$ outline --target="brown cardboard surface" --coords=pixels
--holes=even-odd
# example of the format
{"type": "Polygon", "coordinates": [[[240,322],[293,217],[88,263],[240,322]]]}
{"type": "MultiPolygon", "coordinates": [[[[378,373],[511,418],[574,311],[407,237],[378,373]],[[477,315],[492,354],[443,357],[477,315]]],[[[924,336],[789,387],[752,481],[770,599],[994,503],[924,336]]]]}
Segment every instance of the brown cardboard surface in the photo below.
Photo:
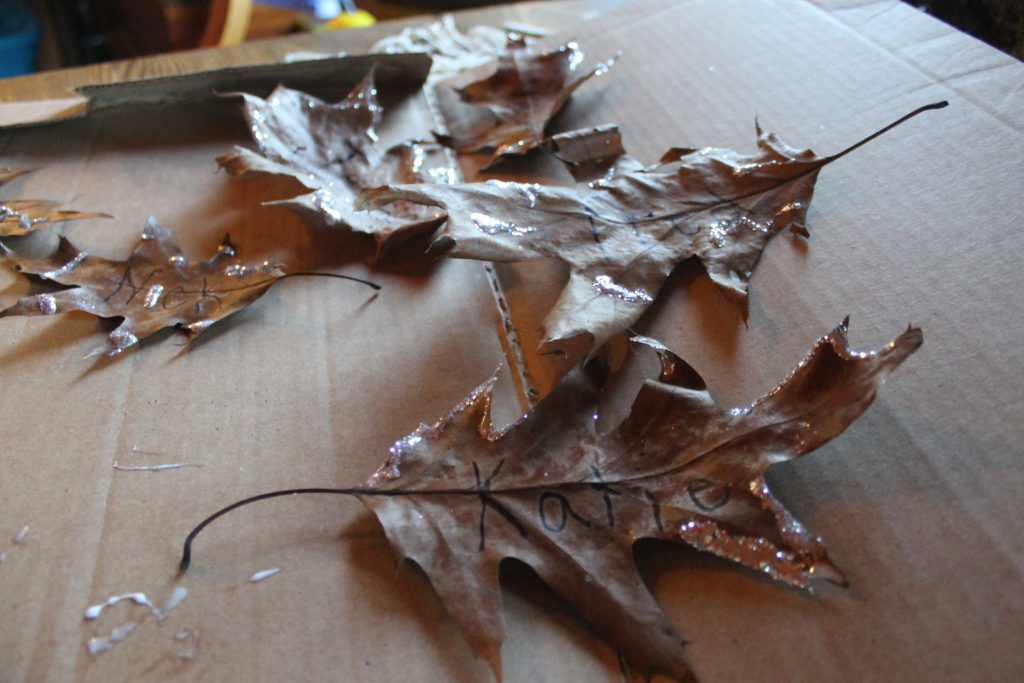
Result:
{"type": "MultiPolygon", "coordinates": [[[[595,58],[622,49],[624,57],[609,74],[577,91],[557,130],[616,121],[632,154],[649,164],[669,146],[754,148],[754,118],[791,144],[828,154],[924,103],[948,98],[950,108],[922,116],[821,171],[804,244],[783,234],[768,247],[752,279],[748,322],[713,290],[698,268],[682,265],[637,331],[659,336],[703,373],[720,403],[741,406],[774,385],[818,337],[850,314],[853,343],[873,349],[912,323],[924,329],[925,345],[890,381],[873,407],[846,433],[808,458],[773,469],[769,482],[794,513],[825,539],[852,586],[802,594],[719,560],[674,547],[642,545],[636,556],[652,590],[688,640],[689,662],[705,680],[1012,680],[1024,667],[1024,530],[1021,523],[1021,308],[1018,235],[1024,218],[1024,66],[895,1],[636,2],[571,32],[595,58]]],[[[234,499],[280,487],[354,485],[371,473],[394,440],[442,414],[504,359],[494,298],[480,263],[403,256],[394,264],[369,267],[370,242],[304,227],[288,213],[257,204],[295,191],[288,183],[236,180],[216,172],[213,158],[246,135],[241,118],[219,106],[118,109],[60,126],[0,133],[2,163],[40,169],[2,189],[2,196],[45,197],[116,218],[67,223],[64,233],[105,257],[127,254],[150,213],[174,230],[190,258],[206,258],[229,229],[241,254],[273,239],[290,257],[381,282],[381,293],[328,279],[287,280],[186,347],[178,335],[164,332],[113,361],[82,360],[110,327],[82,314],[0,320],[0,414],[5,431],[0,496],[0,680],[489,680],[419,572],[395,565],[380,528],[356,501],[309,496],[264,502],[217,521],[200,538],[188,577],[176,576],[179,542],[202,517],[234,499]],[[85,608],[139,590],[159,605],[179,585],[190,595],[160,623],[150,616],[112,650],[90,657],[85,642],[147,612],[119,603],[94,622],[82,621],[85,608]],[[114,465],[201,464],[162,472],[113,470],[114,465]],[[249,584],[252,573],[275,566],[281,573],[249,584]]],[[[506,584],[506,680],[620,680],[615,656],[528,572],[512,569],[506,584]]],[[[499,272],[528,359],[543,298],[558,284],[558,269],[530,263],[499,272]]],[[[409,127],[426,120],[422,100],[394,96],[390,110],[409,127]]],[[[0,271],[3,304],[30,291],[23,279],[0,271]]],[[[516,411],[514,398],[505,396],[505,417],[516,411]]]]}

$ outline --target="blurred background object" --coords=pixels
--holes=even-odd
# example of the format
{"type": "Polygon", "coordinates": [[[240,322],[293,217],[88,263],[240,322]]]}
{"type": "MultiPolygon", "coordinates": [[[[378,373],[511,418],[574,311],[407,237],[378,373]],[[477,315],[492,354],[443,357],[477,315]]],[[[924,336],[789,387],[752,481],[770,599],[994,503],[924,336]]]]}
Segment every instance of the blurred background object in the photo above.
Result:
{"type": "Polygon", "coordinates": [[[1024,59],[1024,0],[904,0],[943,21],[991,45],[1020,59],[1024,59]]]}
{"type": "Polygon", "coordinates": [[[37,48],[41,32],[39,20],[24,0],[0,0],[0,78],[30,73],[35,70],[37,48]]]}
{"type": "MultiPolygon", "coordinates": [[[[31,53],[37,52],[36,67],[42,70],[205,47],[220,46],[284,35],[295,32],[364,26],[377,21],[504,3],[511,0],[0,0],[0,76],[14,75],[32,67],[31,53]]],[[[1024,0],[904,0],[1014,56],[1024,59],[1024,0]]]]}

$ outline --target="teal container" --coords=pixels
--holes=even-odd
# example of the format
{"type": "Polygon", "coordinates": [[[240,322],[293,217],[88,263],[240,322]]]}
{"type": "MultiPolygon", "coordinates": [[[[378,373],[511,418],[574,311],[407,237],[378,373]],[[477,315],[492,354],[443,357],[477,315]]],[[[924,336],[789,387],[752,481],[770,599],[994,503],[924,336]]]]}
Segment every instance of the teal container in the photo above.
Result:
{"type": "Polygon", "coordinates": [[[37,47],[41,33],[40,25],[37,17],[22,0],[0,0],[0,79],[34,72],[37,47]]]}

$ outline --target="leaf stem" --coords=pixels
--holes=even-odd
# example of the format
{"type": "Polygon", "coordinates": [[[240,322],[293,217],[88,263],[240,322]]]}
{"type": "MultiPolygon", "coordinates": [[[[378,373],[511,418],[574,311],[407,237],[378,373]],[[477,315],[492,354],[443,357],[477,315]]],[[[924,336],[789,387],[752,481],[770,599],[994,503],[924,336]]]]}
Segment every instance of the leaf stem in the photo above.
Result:
{"type": "MultiPolygon", "coordinates": [[[[362,488],[355,487],[351,488],[301,488],[280,490],[256,495],[235,502],[221,509],[209,516],[197,525],[188,535],[184,543],[182,555],[179,565],[180,571],[185,572],[191,563],[191,547],[194,540],[203,529],[220,517],[234,510],[252,503],[272,498],[304,494],[325,494],[355,496],[386,496],[407,495],[411,493],[405,490],[362,488]]],[[[433,490],[411,492],[420,495],[478,494],[475,489],[437,489],[433,490]]]]}
{"type": "Polygon", "coordinates": [[[835,154],[823,159],[821,165],[823,166],[844,156],[900,125],[910,119],[926,111],[945,108],[949,105],[948,101],[943,100],[920,107],[896,120],[843,150],[835,154]]]}
{"type": "Polygon", "coordinates": [[[278,497],[303,494],[321,494],[354,495],[365,492],[358,489],[312,488],[300,488],[275,491],[262,494],[243,499],[225,507],[206,518],[191,531],[185,540],[181,559],[179,565],[181,572],[185,572],[189,567],[191,560],[191,546],[196,536],[207,526],[220,517],[240,507],[263,500],[278,497]]]}
{"type": "Polygon", "coordinates": [[[314,276],[331,277],[354,281],[368,286],[375,290],[380,290],[381,286],[373,282],[357,277],[341,274],[318,272],[292,272],[284,275],[277,279],[284,279],[289,277],[304,276],[314,276]]]}

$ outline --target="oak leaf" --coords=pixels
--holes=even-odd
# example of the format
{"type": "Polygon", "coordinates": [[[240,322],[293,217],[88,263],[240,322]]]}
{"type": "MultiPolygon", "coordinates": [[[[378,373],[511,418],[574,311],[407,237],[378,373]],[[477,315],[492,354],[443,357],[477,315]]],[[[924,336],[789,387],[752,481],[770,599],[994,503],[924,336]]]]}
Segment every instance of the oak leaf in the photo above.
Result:
{"type": "Polygon", "coordinates": [[[613,126],[559,138],[567,161],[579,173],[604,169],[604,176],[569,188],[492,180],[455,186],[411,185],[386,186],[363,193],[358,205],[375,209],[395,201],[412,201],[443,208],[448,214],[447,225],[436,242],[455,257],[508,262],[544,257],[554,258],[568,265],[569,280],[544,322],[545,347],[582,335],[591,335],[591,350],[631,326],[648,307],[675,266],[692,256],[700,259],[712,281],[731,298],[745,306],[750,276],[768,240],[786,227],[805,236],[804,222],[818,172],[825,166],[921,112],[946,106],[945,101],[918,109],[837,154],[818,158],[810,150],[798,151],[758,127],[758,152],[752,155],[714,148],[669,150],[658,164],[646,168],[625,156],[613,126]]]}
{"type": "MultiPolygon", "coordinates": [[[[106,214],[81,212],[72,210],[58,210],[59,202],[44,200],[0,200],[0,237],[22,235],[45,227],[51,223],[69,220],[94,217],[110,217],[106,214]]],[[[32,169],[20,169],[0,168],[0,186],[30,172],[32,169]]]]}
{"type": "Polygon", "coordinates": [[[464,105],[447,116],[448,134],[436,136],[444,144],[462,152],[487,151],[493,153],[488,163],[493,163],[501,156],[523,154],[541,144],[549,121],[567,102],[573,92],[591,77],[605,73],[616,60],[609,60],[580,75],[578,70],[585,57],[576,42],[569,42],[551,51],[538,54],[530,51],[524,39],[511,39],[505,52],[498,57],[493,74],[457,89],[457,95],[464,105]]]}
{"type": "Polygon", "coordinates": [[[399,144],[382,151],[375,130],[383,116],[371,71],[342,101],[331,105],[303,92],[280,86],[265,100],[249,94],[243,94],[243,110],[260,153],[239,147],[217,158],[219,164],[232,175],[246,177],[268,174],[292,177],[314,192],[291,199],[270,203],[292,209],[317,224],[342,227],[372,235],[380,248],[397,236],[407,237],[435,230],[443,220],[443,214],[434,209],[404,202],[371,213],[356,212],[351,205],[362,190],[390,182],[422,182],[430,179],[448,183],[451,175],[442,167],[428,168],[427,157],[437,151],[436,145],[413,142],[399,144]]]}
{"type": "Polygon", "coordinates": [[[71,310],[84,311],[100,317],[120,317],[124,320],[108,337],[106,344],[93,352],[114,355],[161,329],[172,326],[179,327],[191,336],[197,335],[212,324],[256,300],[277,280],[285,275],[273,261],[247,263],[238,258],[229,237],[225,237],[216,254],[204,262],[188,262],[168,230],[150,218],[135,249],[126,260],[112,260],[87,254],[62,237],[51,255],[39,259],[23,257],[0,243],[0,250],[21,270],[72,288],[25,297],[1,312],[0,317],[19,315],[50,315],[71,310]]]}
{"type": "Polygon", "coordinates": [[[566,380],[530,414],[503,432],[493,431],[489,415],[492,381],[481,386],[435,426],[424,425],[394,445],[386,462],[362,490],[351,490],[378,516],[397,555],[420,565],[476,652],[485,658],[500,678],[500,646],[505,634],[497,578],[502,558],[516,558],[528,564],[640,672],[662,672],[683,680],[690,676],[682,651],[682,638],[646,588],[635,567],[630,546],[642,537],[683,543],[739,563],[794,586],[806,587],[813,577],[844,583],[841,573],[830,562],[823,541],[794,518],[768,488],[763,476],[770,465],[802,456],[838,435],[868,407],[885,376],[921,345],[921,331],[910,328],[880,352],[862,353],[849,349],[845,323],[819,341],[777,388],[747,407],[725,410],[716,405],[696,372],[658,342],[637,338],[661,358],[661,376],[642,385],[627,419],[603,435],[596,429],[597,393],[578,373],[566,380]]]}

